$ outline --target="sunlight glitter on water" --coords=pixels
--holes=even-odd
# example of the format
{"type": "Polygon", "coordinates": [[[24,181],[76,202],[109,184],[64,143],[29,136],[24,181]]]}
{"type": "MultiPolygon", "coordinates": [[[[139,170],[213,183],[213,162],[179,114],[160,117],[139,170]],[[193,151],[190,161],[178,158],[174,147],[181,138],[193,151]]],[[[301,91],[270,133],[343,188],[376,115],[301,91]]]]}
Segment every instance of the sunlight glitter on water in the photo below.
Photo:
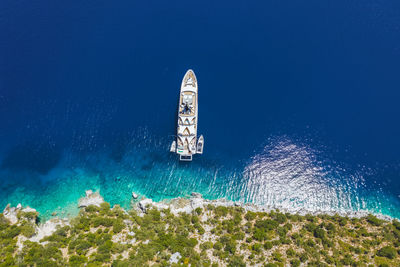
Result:
{"type": "Polygon", "coordinates": [[[326,161],[321,160],[319,153],[303,144],[297,143],[286,137],[271,139],[263,149],[244,164],[214,159],[206,154],[189,164],[181,164],[174,155],[168,153],[164,142],[148,138],[142,139],[137,145],[133,144],[119,161],[111,160],[107,151],[86,154],[84,158],[71,151],[64,152],[63,159],[50,173],[20,183],[10,184],[7,190],[2,192],[2,206],[8,203],[29,205],[39,210],[45,216],[49,216],[54,210],[60,215],[70,216],[77,213],[77,201],[87,189],[98,190],[110,204],[119,204],[128,209],[131,204],[131,193],[134,192],[157,201],[178,197],[186,197],[192,192],[199,192],[209,199],[225,198],[246,203],[252,203],[270,208],[277,208],[291,212],[324,212],[339,213],[369,211],[399,217],[399,209],[394,207],[393,199],[385,198],[382,192],[371,192],[367,190],[362,173],[352,174],[339,166],[334,167],[326,161]]]}

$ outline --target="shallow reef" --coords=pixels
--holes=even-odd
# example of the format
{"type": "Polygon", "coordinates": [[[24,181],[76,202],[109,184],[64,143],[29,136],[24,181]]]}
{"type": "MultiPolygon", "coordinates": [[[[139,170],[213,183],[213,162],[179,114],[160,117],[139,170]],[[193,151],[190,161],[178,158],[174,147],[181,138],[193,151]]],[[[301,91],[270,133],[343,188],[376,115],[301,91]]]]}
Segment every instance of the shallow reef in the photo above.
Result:
{"type": "Polygon", "coordinates": [[[0,266],[400,266],[400,223],[396,220],[383,220],[372,215],[360,218],[321,214],[315,215],[307,214],[303,215],[284,213],[278,210],[262,211],[222,200],[214,201],[204,200],[200,194],[192,194],[191,198],[182,198],[167,202],[153,202],[148,199],[136,199],[137,195],[133,194],[132,206],[131,210],[125,210],[116,204],[113,208],[97,193],[87,191],[86,197],[79,201],[80,210],[79,215],[68,220],[55,218],[41,223],[39,215],[34,209],[19,207],[13,208],[8,206],[0,216],[0,266]]]}

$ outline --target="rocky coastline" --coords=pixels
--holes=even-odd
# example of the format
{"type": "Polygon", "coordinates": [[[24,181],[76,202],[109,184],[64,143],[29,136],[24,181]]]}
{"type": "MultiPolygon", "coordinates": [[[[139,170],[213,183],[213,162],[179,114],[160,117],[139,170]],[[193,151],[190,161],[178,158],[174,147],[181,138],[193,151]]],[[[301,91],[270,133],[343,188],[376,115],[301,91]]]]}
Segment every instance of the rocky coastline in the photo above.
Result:
{"type": "MultiPolygon", "coordinates": [[[[397,254],[388,259],[372,253],[370,258],[366,257],[363,262],[383,262],[398,263],[400,251],[396,246],[400,246],[400,224],[395,220],[382,216],[378,218],[367,213],[351,212],[338,215],[320,211],[311,214],[305,210],[292,214],[270,208],[230,201],[225,199],[211,200],[204,199],[200,193],[193,193],[187,198],[178,198],[156,202],[132,192],[131,210],[125,210],[116,205],[112,208],[97,191],[87,190],[84,196],[77,202],[81,213],[75,218],[58,218],[55,213],[53,218],[44,222],[39,222],[39,214],[35,209],[18,204],[15,208],[8,205],[0,215],[1,229],[20,229],[11,237],[0,231],[0,241],[3,234],[8,237],[9,246],[2,247],[14,252],[6,257],[10,263],[21,257],[25,260],[25,253],[35,246],[39,246],[44,249],[49,246],[61,253],[59,258],[52,260],[61,265],[88,266],[103,266],[97,258],[101,247],[86,241],[88,252],[80,253],[73,245],[80,238],[84,239],[88,238],[87,232],[108,235],[110,239],[107,244],[111,247],[123,246],[129,253],[122,250],[109,255],[104,263],[106,267],[112,263],[124,262],[131,266],[135,261],[135,253],[145,248],[158,238],[160,233],[150,235],[143,240],[138,233],[146,226],[140,224],[149,217],[163,223],[167,230],[176,218],[181,219],[181,223],[192,229],[184,234],[188,241],[188,250],[197,255],[203,255],[194,262],[200,262],[206,266],[235,266],[232,262],[263,266],[269,262],[283,267],[282,262],[290,266],[299,266],[312,261],[299,259],[308,253],[307,246],[295,239],[296,235],[307,233],[308,229],[314,227],[308,242],[321,245],[321,249],[334,242],[318,236],[315,232],[317,228],[325,235],[332,235],[343,230],[330,234],[328,224],[335,228],[347,227],[345,233],[361,229],[366,231],[366,237],[379,235],[380,227],[385,227],[394,234],[394,241],[383,240],[370,249],[379,251],[391,245],[397,254]],[[242,233],[240,237],[236,237],[225,224],[230,224],[235,221],[231,228],[242,233]],[[267,222],[274,224],[274,229],[267,226],[257,226],[267,222]],[[234,246],[233,252],[227,248],[230,241],[234,246]],[[225,254],[221,253],[218,244],[222,244],[225,254]],[[224,244],[224,236],[230,240],[227,244],[224,244]],[[96,218],[94,214],[106,217],[96,218]],[[285,259],[278,256],[287,254],[285,259]],[[60,231],[66,233],[59,237],[60,231]],[[189,244],[196,240],[195,246],[189,244]],[[286,239],[291,235],[292,241],[286,239]],[[82,264],[73,265],[75,261],[82,264]],[[65,240],[61,244],[58,239],[65,240]],[[297,255],[298,259],[289,255],[297,255]],[[286,232],[282,236],[280,231],[286,232]],[[170,218],[164,222],[165,217],[170,218]],[[273,223],[275,219],[279,223],[273,223]],[[110,233],[107,227],[111,227],[110,233]],[[316,240],[310,240],[314,236],[316,240]],[[306,229],[305,233],[300,231],[306,229]]],[[[188,257],[186,248],[171,248],[167,246],[165,255],[158,260],[147,259],[146,264],[155,265],[162,262],[168,266],[176,264],[187,264],[191,261],[188,257]]],[[[335,262],[335,249],[321,263],[327,264],[335,262]]],[[[360,258],[356,255],[352,260],[356,262],[360,258]]],[[[338,260],[345,261],[338,256],[338,260]]],[[[180,233],[176,232],[178,238],[180,233]]],[[[364,232],[360,232],[362,237],[364,232]]]]}

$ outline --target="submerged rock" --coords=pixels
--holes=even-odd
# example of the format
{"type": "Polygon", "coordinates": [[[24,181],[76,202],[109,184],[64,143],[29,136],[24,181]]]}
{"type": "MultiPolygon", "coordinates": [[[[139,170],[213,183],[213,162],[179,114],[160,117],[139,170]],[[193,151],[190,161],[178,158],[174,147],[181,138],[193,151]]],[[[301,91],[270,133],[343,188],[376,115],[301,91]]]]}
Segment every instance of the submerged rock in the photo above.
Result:
{"type": "Polygon", "coordinates": [[[192,192],[191,194],[192,198],[202,198],[202,194],[196,192],[192,192]]]}
{"type": "Polygon", "coordinates": [[[100,207],[100,204],[104,202],[104,200],[102,196],[97,192],[93,193],[93,191],[91,190],[87,190],[86,192],[86,196],[83,198],[79,199],[79,203],[78,206],[79,208],[86,207],[92,205],[96,205],[94,206],[100,207]]]}

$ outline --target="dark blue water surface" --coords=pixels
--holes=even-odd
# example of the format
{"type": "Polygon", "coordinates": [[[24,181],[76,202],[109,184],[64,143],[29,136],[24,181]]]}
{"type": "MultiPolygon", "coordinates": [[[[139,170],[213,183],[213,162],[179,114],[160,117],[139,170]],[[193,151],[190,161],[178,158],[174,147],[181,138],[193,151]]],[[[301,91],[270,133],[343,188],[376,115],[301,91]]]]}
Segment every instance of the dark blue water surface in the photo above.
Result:
{"type": "Polygon", "coordinates": [[[352,211],[368,211],[400,218],[400,89],[400,2],[391,0],[339,1],[295,0],[247,1],[38,1],[2,0],[0,6],[0,205],[20,203],[32,206],[44,214],[57,210],[71,210],[85,189],[99,190],[109,202],[129,206],[131,192],[135,191],[157,200],[186,195],[193,191],[199,191],[209,198],[221,197],[296,211],[300,210],[341,212],[352,211]],[[175,155],[167,153],[175,131],[176,109],[181,79],[188,68],[194,69],[199,81],[199,132],[205,135],[205,153],[189,164],[180,164],[175,155]]]}

